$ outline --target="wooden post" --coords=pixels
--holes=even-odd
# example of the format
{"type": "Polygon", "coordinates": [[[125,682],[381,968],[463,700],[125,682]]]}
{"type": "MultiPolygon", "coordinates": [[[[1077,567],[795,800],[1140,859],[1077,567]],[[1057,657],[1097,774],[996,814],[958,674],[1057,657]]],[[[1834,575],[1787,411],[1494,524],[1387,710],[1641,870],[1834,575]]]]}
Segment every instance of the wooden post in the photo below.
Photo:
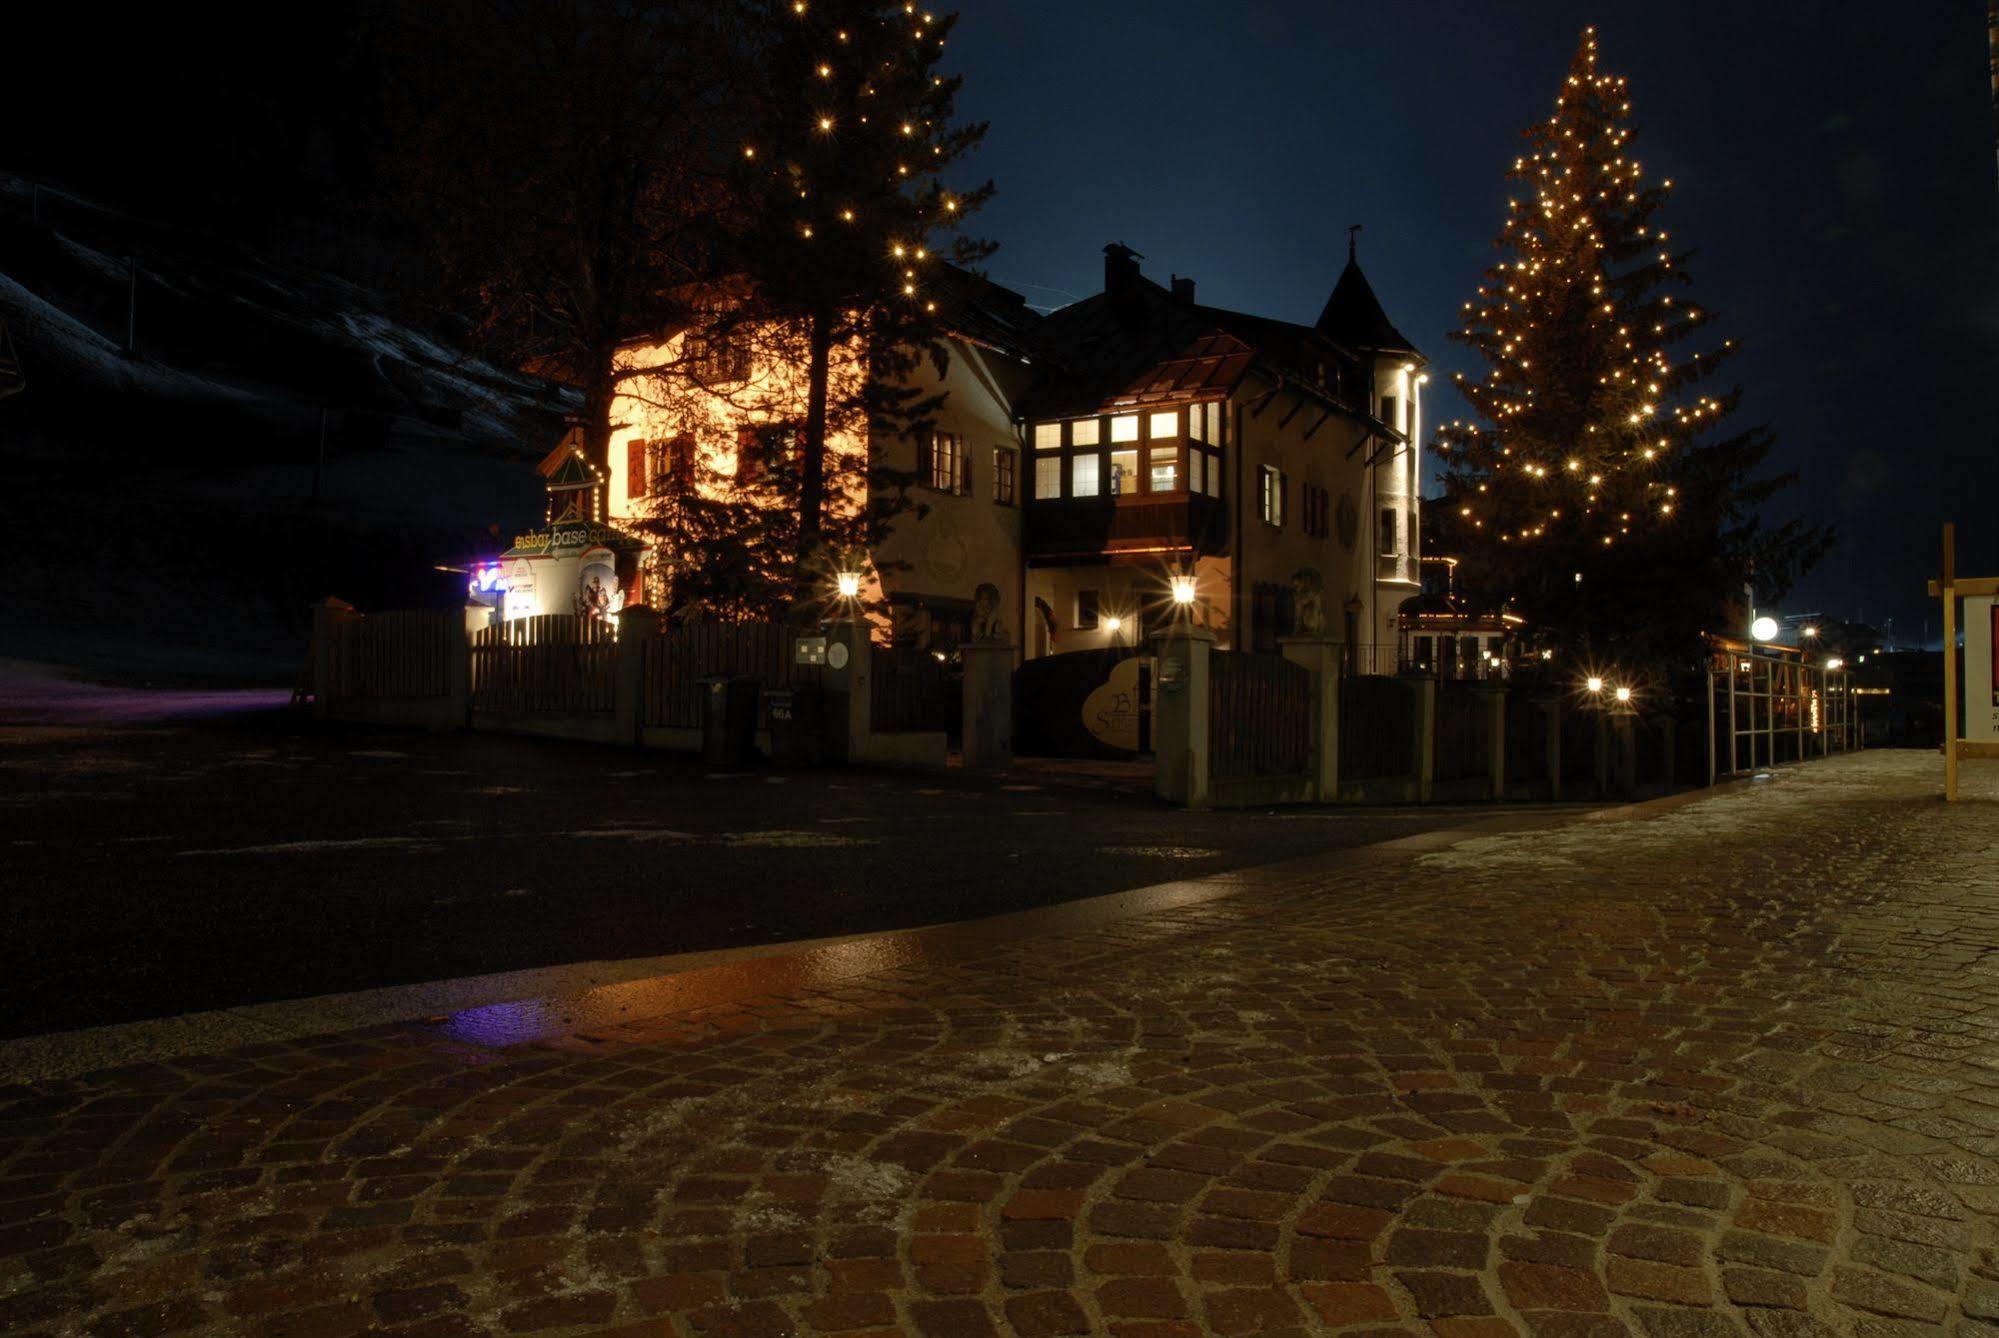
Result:
{"type": "Polygon", "coordinates": [[[1960,688],[1957,657],[1957,603],[1954,566],[1954,523],[1946,522],[1943,528],[1941,595],[1943,602],[1944,712],[1945,802],[1956,802],[1958,795],[1958,725],[1960,688]]]}

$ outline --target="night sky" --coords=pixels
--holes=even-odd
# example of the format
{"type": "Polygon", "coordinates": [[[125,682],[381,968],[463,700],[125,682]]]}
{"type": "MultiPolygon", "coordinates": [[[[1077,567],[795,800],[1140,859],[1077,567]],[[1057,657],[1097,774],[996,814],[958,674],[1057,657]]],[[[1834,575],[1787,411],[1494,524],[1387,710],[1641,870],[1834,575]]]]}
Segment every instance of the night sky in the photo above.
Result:
{"type": "Polygon", "coordinates": [[[1676,182],[1663,223],[1693,256],[1694,294],[1745,347],[1731,370],[1747,391],[1740,421],[1767,421],[1779,435],[1776,465],[1802,477],[1771,509],[1837,524],[1839,546],[1784,606],[1893,623],[1897,637],[1937,636],[1938,609],[1922,592],[1937,567],[1940,521],[1960,522],[1960,569],[1999,575],[1999,224],[1983,4],[1973,0],[1909,3],[1578,4],[1560,0],[1396,0],[1394,4],[1063,0],[970,0],[953,44],[967,83],[960,108],[993,124],[978,167],[1000,186],[978,229],[1002,244],[988,272],[1041,306],[1061,305],[1101,287],[1101,245],[1120,239],[1144,254],[1148,275],[1192,274],[1204,302],[1310,323],[1343,264],[1346,225],[1362,222],[1361,261],[1394,320],[1435,363],[1427,418],[1461,413],[1448,373],[1474,365],[1446,335],[1491,257],[1520,128],[1548,113],[1582,27],[1598,24],[1601,68],[1631,78],[1641,162],[1676,182]]]}

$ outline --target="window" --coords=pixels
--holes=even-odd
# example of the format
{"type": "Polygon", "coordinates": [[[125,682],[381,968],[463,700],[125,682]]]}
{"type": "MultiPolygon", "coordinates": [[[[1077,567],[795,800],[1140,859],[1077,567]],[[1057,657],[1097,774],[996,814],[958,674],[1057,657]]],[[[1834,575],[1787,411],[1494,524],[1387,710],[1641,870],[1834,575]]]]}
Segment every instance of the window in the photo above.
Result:
{"type": "Polygon", "coordinates": [[[1187,423],[1186,434],[1190,441],[1209,441],[1205,426],[1206,412],[1210,406],[1203,404],[1192,404],[1187,407],[1187,423]]]}
{"type": "Polygon", "coordinates": [[[1150,454],[1149,491],[1156,493],[1166,493],[1179,491],[1178,448],[1169,446],[1164,448],[1152,447],[1150,454]]]}
{"type": "Polygon", "coordinates": [[[1075,627],[1080,630],[1095,629],[1099,624],[1099,591],[1092,589],[1078,590],[1076,597],[1075,627]]]}
{"type": "Polygon", "coordinates": [[[1153,412],[1149,417],[1148,431],[1150,438],[1160,438],[1180,436],[1180,417],[1178,411],[1153,412]]]}
{"type": "Polygon", "coordinates": [[[1134,495],[1139,491],[1138,470],[1138,453],[1135,448],[1111,451],[1111,492],[1121,495],[1134,495]]]}
{"type": "Polygon", "coordinates": [[[752,483],[757,477],[765,448],[763,429],[756,426],[743,426],[738,428],[735,467],[735,481],[740,486],[746,486],[752,483]]]}
{"type": "Polygon", "coordinates": [[[1380,553],[1385,556],[1394,556],[1399,553],[1398,540],[1398,512],[1391,508],[1384,508],[1381,512],[1380,535],[1380,553]]]}
{"type": "Polygon", "coordinates": [[[1392,428],[1400,429],[1398,398],[1394,396],[1383,396],[1381,400],[1381,411],[1380,416],[1383,422],[1392,428]]]}
{"type": "Polygon", "coordinates": [[[1059,423],[1041,423],[1034,426],[1034,446],[1036,450],[1058,450],[1062,443],[1061,435],[1063,426],[1059,423]]]}
{"type": "Polygon", "coordinates": [[[1100,440],[1100,421],[1094,418],[1076,420],[1070,424],[1071,444],[1078,447],[1098,445],[1100,440]]]}
{"type": "Polygon", "coordinates": [[[1281,527],[1284,522],[1284,476],[1275,466],[1263,465],[1260,469],[1259,515],[1269,525],[1281,527]]]}
{"type": "Polygon", "coordinates": [[[1207,457],[1207,478],[1205,490],[1209,496],[1219,498],[1222,494],[1222,469],[1223,459],[1221,455],[1204,453],[1207,457]]]}
{"type": "Polygon", "coordinates": [[[1097,497],[1101,490],[1100,457],[1096,452],[1072,456],[1071,467],[1071,497],[1097,497]]]}
{"type": "Polygon", "coordinates": [[[1014,505],[1017,499],[1017,451],[1009,447],[1002,446],[994,448],[994,499],[997,504],[1014,505]]]}
{"type": "Polygon", "coordinates": [[[628,498],[635,500],[646,498],[648,490],[648,462],[649,442],[634,438],[627,443],[627,470],[626,491],[628,498]]]}
{"type": "Polygon", "coordinates": [[[1062,494],[1062,457],[1058,455],[1038,455],[1035,459],[1035,488],[1034,495],[1037,499],[1060,498],[1062,494]]]}
{"type": "Polygon", "coordinates": [[[1110,419],[1110,440],[1114,443],[1138,441],[1138,417],[1135,413],[1115,416],[1110,419]]]}
{"type": "Polygon", "coordinates": [[[1330,531],[1330,519],[1331,503],[1330,493],[1325,489],[1314,485],[1306,485],[1301,491],[1301,525],[1306,535],[1313,538],[1326,538],[1330,531]]]}
{"type": "Polygon", "coordinates": [[[720,335],[689,335],[685,344],[685,359],[695,378],[705,384],[742,381],[748,378],[750,367],[749,350],[743,343],[720,335]]]}
{"type": "Polygon", "coordinates": [[[683,434],[664,444],[663,459],[654,469],[655,475],[663,474],[665,484],[676,491],[685,492],[691,491],[694,483],[696,453],[694,440],[691,436],[683,434]]]}
{"type": "Polygon", "coordinates": [[[1207,457],[1204,451],[1189,448],[1189,480],[1188,489],[1190,493],[1200,493],[1205,491],[1207,457]]]}
{"type": "Polygon", "coordinates": [[[936,490],[957,495],[969,495],[969,465],[962,436],[954,433],[932,432],[928,437],[927,450],[919,449],[918,479],[936,490]]]}

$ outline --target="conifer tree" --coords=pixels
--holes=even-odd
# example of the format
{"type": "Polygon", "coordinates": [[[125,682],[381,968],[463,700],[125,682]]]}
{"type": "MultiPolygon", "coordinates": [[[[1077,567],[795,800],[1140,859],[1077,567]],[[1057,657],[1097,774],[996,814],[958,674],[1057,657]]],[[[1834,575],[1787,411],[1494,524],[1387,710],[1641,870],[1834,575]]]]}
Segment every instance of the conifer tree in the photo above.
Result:
{"type": "MultiPolygon", "coordinates": [[[[761,79],[760,114],[740,153],[738,182],[737,267],[756,297],[734,311],[742,329],[801,344],[806,403],[798,459],[796,545],[808,569],[823,560],[829,505],[829,438],[922,431],[940,399],[908,389],[906,376],[927,358],[942,372],[941,313],[945,257],[973,265],[992,249],[959,234],[960,225],[991,195],[991,183],[954,190],[944,174],[983,138],[984,124],[959,124],[953,107],[961,81],[939,70],[956,15],[933,15],[913,5],[865,0],[751,0],[750,50],[761,79]],[[841,376],[843,359],[861,374],[841,376]]],[[[874,477],[872,492],[886,499],[900,490],[874,477]]]]}
{"type": "Polygon", "coordinates": [[[1691,654],[1702,630],[1733,631],[1729,614],[1747,584],[1774,600],[1824,552],[1829,532],[1794,521],[1766,529],[1756,511],[1792,477],[1759,473],[1774,443],[1764,427],[1729,427],[1741,393],[1713,382],[1737,346],[1713,335],[1713,313],[1691,298],[1687,259],[1658,221],[1672,182],[1649,178],[1635,150],[1631,97],[1625,77],[1601,72],[1594,28],[1583,34],[1551,116],[1529,128],[1508,176],[1518,187],[1496,245],[1499,253],[1453,337],[1478,352],[1487,370],[1457,379],[1474,420],[1450,423],[1438,433],[1446,467],[1445,531],[1478,589],[1511,602],[1533,625],[1589,654],[1661,663],[1691,654]]]}

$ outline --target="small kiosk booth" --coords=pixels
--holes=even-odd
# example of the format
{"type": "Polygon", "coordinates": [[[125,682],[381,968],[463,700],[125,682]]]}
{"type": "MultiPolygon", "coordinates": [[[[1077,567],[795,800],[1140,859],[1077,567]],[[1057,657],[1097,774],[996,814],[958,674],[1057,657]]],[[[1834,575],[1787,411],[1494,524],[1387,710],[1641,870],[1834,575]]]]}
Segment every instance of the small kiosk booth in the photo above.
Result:
{"type": "Polygon", "coordinates": [[[579,432],[572,431],[539,467],[548,493],[547,524],[519,536],[499,558],[480,563],[473,571],[468,592],[472,604],[494,610],[489,617],[508,622],[541,615],[560,614],[612,620],[627,604],[640,602],[642,541],[602,521],[602,475],[582,455],[579,432]]]}
{"type": "Polygon", "coordinates": [[[1969,759],[1999,760],[1999,577],[1963,578],[1955,573],[1955,526],[1947,522],[1943,528],[1942,579],[1929,583],[1929,593],[1943,601],[1945,800],[1957,801],[1959,761],[1969,759]],[[1962,682],[1959,673],[1957,645],[1961,601],[1965,637],[1962,682]]]}

